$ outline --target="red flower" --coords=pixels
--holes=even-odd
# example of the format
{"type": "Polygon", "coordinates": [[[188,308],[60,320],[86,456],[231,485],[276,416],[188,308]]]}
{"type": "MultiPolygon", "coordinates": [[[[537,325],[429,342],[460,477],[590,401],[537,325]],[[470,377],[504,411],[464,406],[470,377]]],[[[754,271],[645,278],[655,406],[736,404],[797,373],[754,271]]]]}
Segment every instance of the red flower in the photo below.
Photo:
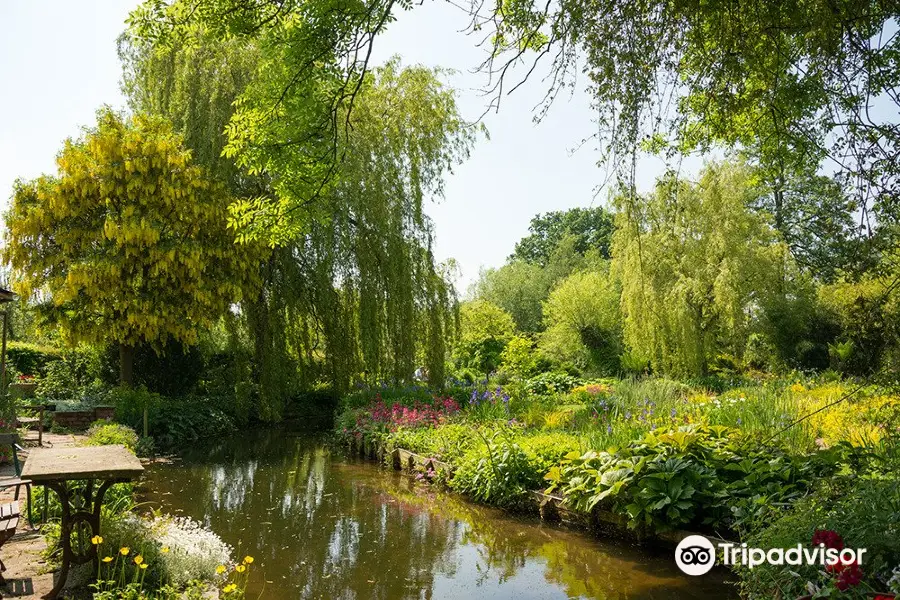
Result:
{"type": "Polygon", "coordinates": [[[844,591],[850,587],[859,585],[861,583],[863,576],[862,570],[856,562],[845,565],[845,566],[836,577],[835,585],[839,590],[844,591]]]}
{"type": "Polygon", "coordinates": [[[824,544],[826,548],[841,550],[844,548],[844,543],[842,538],[837,532],[830,530],[820,530],[818,529],[814,531],[812,539],[812,545],[816,546],[820,544],[824,544]]]}
{"type": "Polygon", "coordinates": [[[883,595],[879,594],[874,597],[873,600],[895,600],[896,597],[892,595],[883,595]]]}
{"type": "Polygon", "coordinates": [[[826,572],[830,573],[835,576],[835,585],[839,590],[844,591],[850,587],[858,585],[862,582],[863,573],[860,567],[856,561],[845,563],[840,561],[832,565],[826,565],[826,572]]]}

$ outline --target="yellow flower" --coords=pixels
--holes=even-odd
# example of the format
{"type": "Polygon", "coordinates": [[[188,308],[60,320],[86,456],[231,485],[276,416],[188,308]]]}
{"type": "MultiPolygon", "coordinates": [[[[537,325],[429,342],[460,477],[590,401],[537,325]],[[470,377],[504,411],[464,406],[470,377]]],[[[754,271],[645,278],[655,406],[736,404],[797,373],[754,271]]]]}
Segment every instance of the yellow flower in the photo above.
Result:
{"type": "Polygon", "coordinates": [[[168,553],[170,552],[170,548],[168,547],[164,547],[161,549],[161,553],[168,553]]]}
{"type": "Polygon", "coordinates": [[[245,571],[246,570],[246,566],[242,564],[236,566],[235,569],[238,573],[241,573],[245,571]]]}
{"type": "Polygon", "coordinates": [[[102,562],[107,563],[111,562],[113,559],[111,556],[107,556],[102,559],[102,562]]]}
{"type": "Polygon", "coordinates": [[[232,583],[225,586],[222,591],[225,593],[229,593],[233,592],[237,588],[236,584],[232,583]]]}
{"type": "Polygon", "coordinates": [[[124,556],[127,556],[130,552],[130,548],[126,547],[122,547],[120,550],[120,554],[124,556]]]}
{"type": "Polygon", "coordinates": [[[138,555],[133,559],[135,563],[135,564],[140,565],[144,562],[142,555],[138,555]]]}
{"type": "Polygon", "coordinates": [[[148,564],[146,563],[141,563],[139,566],[140,569],[146,569],[148,568],[148,564]]]}
{"type": "Polygon", "coordinates": [[[99,545],[103,542],[103,538],[98,535],[91,538],[91,541],[93,545],[99,545]]]}
{"type": "Polygon", "coordinates": [[[252,556],[245,556],[245,557],[243,560],[244,563],[249,565],[253,563],[254,559],[252,556]]]}
{"type": "Polygon", "coordinates": [[[216,573],[219,574],[225,573],[226,569],[227,570],[225,566],[223,565],[219,565],[216,569],[216,573]]]}

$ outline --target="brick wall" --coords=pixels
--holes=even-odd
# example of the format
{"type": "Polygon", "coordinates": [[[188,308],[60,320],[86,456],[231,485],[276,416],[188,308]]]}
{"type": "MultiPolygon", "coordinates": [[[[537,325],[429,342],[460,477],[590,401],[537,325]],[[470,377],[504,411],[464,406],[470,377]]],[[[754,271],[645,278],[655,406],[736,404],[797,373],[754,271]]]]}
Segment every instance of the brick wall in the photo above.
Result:
{"type": "Polygon", "coordinates": [[[73,411],[57,412],[53,413],[54,424],[73,430],[86,430],[95,421],[103,419],[111,421],[114,417],[114,407],[98,407],[90,411],[73,411]]]}

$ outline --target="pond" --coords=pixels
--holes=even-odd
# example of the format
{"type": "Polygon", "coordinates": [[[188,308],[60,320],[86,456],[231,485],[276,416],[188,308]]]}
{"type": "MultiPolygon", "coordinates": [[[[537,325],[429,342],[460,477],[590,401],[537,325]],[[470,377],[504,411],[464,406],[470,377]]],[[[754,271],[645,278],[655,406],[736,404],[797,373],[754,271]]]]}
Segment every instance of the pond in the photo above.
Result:
{"type": "Polygon", "coordinates": [[[143,486],[145,499],[173,514],[189,516],[207,524],[242,555],[255,557],[248,598],[350,598],[411,599],[529,598],[652,599],[717,599],[738,598],[734,590],[717,571],[695,579],[679,573],[669,552],[654,553],[591,538],[585,534],[468,503],[451,494],[436,491],[400,473],[342,455],[311,434],[278,430],[250,432],[212,445],[188,450],[175,464],[157,464],[149,469],[143,486]]]}

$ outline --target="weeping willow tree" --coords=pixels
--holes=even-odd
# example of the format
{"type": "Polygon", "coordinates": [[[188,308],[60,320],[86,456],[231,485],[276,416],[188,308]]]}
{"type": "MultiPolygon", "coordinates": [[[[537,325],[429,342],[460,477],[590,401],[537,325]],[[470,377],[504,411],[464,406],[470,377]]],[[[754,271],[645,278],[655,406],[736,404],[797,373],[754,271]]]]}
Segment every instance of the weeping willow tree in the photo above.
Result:
{"type": "Polygon", "coordinates": [[[679,374],[706,374],[712,357],[720,352],[740,356],[754,312],[758,309],[760,293],[772,283],[783,246],[774,243],[772,230],[765,220],[747,208],[759,190],[745,165],[724,163],[707,165],[696,184],[669,176],[661,178],[653,192],[643,197],[624,194],[618,198],[617,228],[613,243],[613,266],[622,282],[622,311],[624,318],[624,338],[630,352],[658,370],[679,374]]]}
{"type": "MultiPolygon", "coordinates": [[[[324,380],[341,391],[356,381],[408,381],[417,366],[426,365],[434,385],[442,384],[446,346],[456,329],[456,293],[444,268],[436,263],[432,251],[432,225],[424,211],[425,201],[443,194],[443,174],[467,155],[475,133],[459,116],[452,91],[440,84],[441,72],[418,67],[402,68],[396,59],[368,73],[362,81],[351,113],[340,116],[347,121],[339,170],[309,205],[294,203],[291,209],[307,213],[286,237],[282,228],[271,242],[272,251],[259,266],[265,284],[257,296],[241,306],[241,321],[254,357],[252,374],[258,391],[259,415],[277,421],[287,398],[299,389],[324,380]]],[[[252,84],[267,76],[256,44],[245,39],[219,43],[197,37],[189,41],[154,47],[126,34],[119,43],[124,66],[124,88],[134,108],[164,115],[174,123],[198,158],[231,187],[234,195],[244,198],[232,207],[239,236],[252,229],[254,239],[266,233],[260,225],[271,213],[255,221],[253,208],[261,202],[277,205],[287,179],[284,174],[302,155],[290,149],[279,155],[279,146],[291,147],[295,140],[269,141],[266,150],[278,158],[251,169],[242,167],[234,154],[225,155],[236,112],[252,84]]]]}

